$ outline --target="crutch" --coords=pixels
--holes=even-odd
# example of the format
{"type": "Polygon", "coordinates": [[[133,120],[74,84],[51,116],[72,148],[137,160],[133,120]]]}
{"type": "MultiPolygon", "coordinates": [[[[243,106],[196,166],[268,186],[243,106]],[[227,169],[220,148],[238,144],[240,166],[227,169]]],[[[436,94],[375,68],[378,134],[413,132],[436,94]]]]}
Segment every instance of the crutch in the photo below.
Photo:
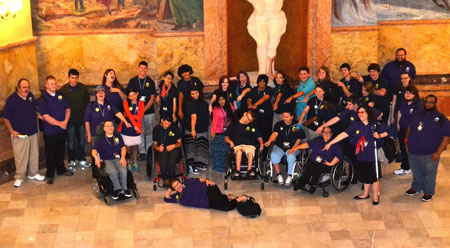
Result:
{"type": "MultiPolygon", "coordinates": [[[[377,182],[377,193],[379,201],[380,201],[380,187],[379,176],[378,159],[378,153],[376,139],[374,136],[374,143],[375,161],[375,167],[377,182]]],[[[372,132],[375,133],[376,131],[376,124],[374,124],[372,132]]]]}

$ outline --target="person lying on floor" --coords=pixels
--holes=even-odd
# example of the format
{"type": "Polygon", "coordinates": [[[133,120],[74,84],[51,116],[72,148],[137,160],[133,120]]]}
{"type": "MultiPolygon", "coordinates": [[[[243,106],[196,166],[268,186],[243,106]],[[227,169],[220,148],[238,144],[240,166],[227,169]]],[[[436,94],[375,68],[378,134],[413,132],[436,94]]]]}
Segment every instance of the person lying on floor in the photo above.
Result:
{"type": "Polygon", "coordinates": [[[165,202],[172,203],[178,203],[184,206],[209,209],[210,208],[225,211],[233,210],[236,206],[238,202],[244,202],[248,200],[248,196],[244,195],[237,197],[231,194],[227,195],[222,194],[220,190],[216,184],[207,178],[191,178],[186,180],[183,185],[178,179],[172,179],[170,182],[170,187],[166,193],[164,199],[165,202]]]}

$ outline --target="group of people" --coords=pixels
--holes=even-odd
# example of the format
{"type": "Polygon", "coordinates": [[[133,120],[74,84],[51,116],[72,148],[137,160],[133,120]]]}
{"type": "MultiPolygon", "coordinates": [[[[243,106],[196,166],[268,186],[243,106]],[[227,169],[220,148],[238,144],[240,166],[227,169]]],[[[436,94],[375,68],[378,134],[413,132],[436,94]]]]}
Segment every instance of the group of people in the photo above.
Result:
{"type": "MultiPolygon", "coordinates": [[[[252,89],[248,73],[240,71],[236,78],[221,77],[209,103],[204,99],[203,84],[188,64],[178,67],[179,82],[174,84],[174,74],[169,70],[157,84],[147,75],[148,65],[144,60],[138,64],[138,76],[131,78],[126,89],[122,88],[113,69],[106,70],[101,84],[95,88],[95,100],[90,103],[87,87],[78,81],[79,72],[72,68],[68,74],[68,83],[57,90],[56,79],[50,75],[46,79],[46,88],[37,102],[31,92],[29,80],[20,79],[16,91],[7,100],[4,112],[5,124],[11,133],[16,166],[15,187],[21,187],[29,164],[28,178],[54,183],[55,169],[58,175],[70,176],[74,174],[64,166],[64,156],[67,136],[69,167],[89,167],[84,151],[85,141],[93,144],[92,163],[100,167],[102,162],[114,185],[113,197],[117,199],[121,195],[132,196],[126,186],[126,170],[139,171],[138,160],[150,159],[148,153],[153,152],[163,179],[174,178],[176,164],[183,146],[189,172],[195,174],[209,167],[209,134],[212,140],[213,171],[226,172],[227,155],[235,153],[236,167],[233,173],[236,177],[255,176],[253,161],[258,151],[271,158],[279,184],[314,192],[321,174],[328,171],[345,156],[353,162],[357,179],[364,184],[364,191],[354,199],[368,199],[372,188],[374,206],[380,202],[378,179],[382,177],[377,152],[382,146],[383,139],[390,136],[398,140],[402,164],[393,174],[402,175],[413,173],[413,182],[406,195],[414,195],[423,191],[423,201],[430,201],[435,192],[437,164],[450,136],[450,123],[436,108],[437,98],[431,94],[422,101],[414,84],[415,66],[406,60],[406,50],[401,48],[396,51],[396,59],[382,68],[377,64],[369,64],[367,76],[360,76],[351,71],[350,64],[344,63],[340,68],[342,79],[331,81],[329,68],[322,66],[318,69],[316,82],[311,78],[309,67],[300,67],[295,90],[289,83],[290,79],[282,72],[272,73],[274,58],[270,58],[269,75],[259,75],[252,89]],[[37,168],[37,118],[43,123],[47,171],[46,177],[39,175],[37,168]],[[305,171],[299,181],[293,182],[293,168],[300,150],[311,150],[305,171]],[[287,177],[283,177],[279,165],[283,156],[287,157],[287,177]],[[247,171],[240,171],[244,154],[248,162],[247,171]],[[159,107],[158,123],[154,112],[159,107]],[[125,158],[128,150],[129,163],[125,158]]],[[[173,191],[180,186],[171,184],[173,191]]],[[[174,200],[168,194],[167,201],[174,200]]]]}

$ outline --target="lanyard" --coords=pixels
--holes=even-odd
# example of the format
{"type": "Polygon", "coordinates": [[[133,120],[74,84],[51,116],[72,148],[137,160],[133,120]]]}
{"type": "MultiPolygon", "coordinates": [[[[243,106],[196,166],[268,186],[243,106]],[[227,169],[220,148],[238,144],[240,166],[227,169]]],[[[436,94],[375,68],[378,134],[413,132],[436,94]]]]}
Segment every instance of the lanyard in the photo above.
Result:
{"type": "Polygon", "coordinates": [[[133,111],[135,116],[136,114],[137,116],[138,107],[138,103],[135,104],[131,103],[132,105],[133,111]]]}
{"type": "Polygon", "coordinates": [[[114,143],[115,136],[112,137],[113,141],[112,145],[111,143],[106,135],[105,136],[106,140],[109,144],[110,145],[114,148],[112,149],[115,150],[115,141],[114,143]]]}
{"type": "Polygon", "coordinates": [[[163,127],[161,130],[161,134],[162,140],[160,145],[164,145],[166,138],[168,130],[169,129],[165,130],[164,129],[163,127]],[[163,133],[164,131],[164,135],[162,135],[163,133]]]}
{"type": "Polygon", "coordinates": [[[143,83],[141,85],[141,80],[138,75],[138,83],[142,94],[145,88],[145,84],[146,78],[143,79],[143,83]]]}
{"type": "Polygon", "coordinates": [[[314,107],[316,116],[318,115],[318,111],[319,111],[321,104],[322,106],[323,98],[320,102],[318,106],[317,102],[318,104],[318,99],[316,97],[316,103],[314,107]]]}
{"type": "Polygon", "coordinates": [[[103,108],[99,106],[101,105],[97,102],[98,107],[102,117],[103,119],[105,115],[105,109],[101,109],[103,108]]]}
{"type": "Polygon", "coordinates": [[[289,134],[291,130],[291,125],[293,124],[291,124],[288,126],[287,127],[285,123],[285,127],[286,131],[285,129],[286,139],[284,140],[289,141],[289,134]]]}

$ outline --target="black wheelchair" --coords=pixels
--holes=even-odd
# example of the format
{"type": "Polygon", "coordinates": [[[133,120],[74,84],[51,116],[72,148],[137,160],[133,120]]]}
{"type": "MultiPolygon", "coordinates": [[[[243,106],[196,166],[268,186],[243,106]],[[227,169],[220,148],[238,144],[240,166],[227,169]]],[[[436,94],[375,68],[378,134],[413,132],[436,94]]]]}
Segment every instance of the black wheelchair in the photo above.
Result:
{"type": "MultiPolygon", "coordinates": [[[[158,186],[160,188],[164,188],[165,184],[162,184],[161,172],[159,163],[155,161],[155,155],[154,157],[155,152],[153,146],[152,144],[148,149],[147,157],[148,155],[147,164],[147,169],[148,167],[147,175],[151,180],[152,176],[153,167],[156,167],[156,173],[157,173],[155,178],[153,178],[153,191],[157,191],[158,186]]],[[[179,158],[177,159],[178,161],[175,166],[175,175],[171,175],[171,177],[175,178],[179,178],[182,183],[186,180],[187,172],[187,164],[185,159],[183,147],[181,147],[181,152],[179,158]]]]}
{"type": "Polygon", "coordinates": [[[230,147],[227,157],[226,167],[226,171],[224,177],[224,189],[227,190],[228,188],[228,176],[233,180],[261,180],[260,184],[261,190],[264,190],[264,174],[262,169],[263,165],[263,160],[262,155],[257,146],[255,152],[255,156],[253,160],[252,167],[256,171],[254,176],[247,175],[248,165],[248,161],[245,152],[242,153],[241,165],[240,170],[241,168],[241,175],[237,177],[233,175],[236,171],[236,163],[234,149],[230,147]]]}
{"type": "MultiPolygon", "coordinates": [[[[113,192],[113,185],[108,175],[104,169],[104,162],[102,162],[100,169],[94,164],[92,167],[92,187],[94,195],[99,199],[103,198],[106,205],[110,205],[115,200],[112,200],[111,195],[113,192]]],[[[132,173],[127,169],[127,187],[133,194],[136,200],[140,199],[139,198],[139,192],[135,183],[132,173]]]]}

